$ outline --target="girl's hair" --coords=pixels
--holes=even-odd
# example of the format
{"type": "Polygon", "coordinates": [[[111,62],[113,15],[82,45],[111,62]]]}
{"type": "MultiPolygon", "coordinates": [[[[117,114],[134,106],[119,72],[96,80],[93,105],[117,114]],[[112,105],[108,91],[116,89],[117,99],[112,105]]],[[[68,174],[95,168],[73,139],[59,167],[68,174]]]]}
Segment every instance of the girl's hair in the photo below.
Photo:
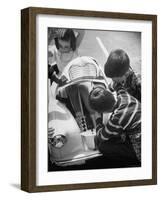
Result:
{"type": "Polygon", "coordinates": [[[59,39],[63,40],[64,41],[70,41],[71,47],[74,52],[76,49],[76,38],[73,30],[71,29],[67,29],[65,32],[64,36],[60,38],[55,38],[55,44],[57,49],[59,49],[59,39]]]}

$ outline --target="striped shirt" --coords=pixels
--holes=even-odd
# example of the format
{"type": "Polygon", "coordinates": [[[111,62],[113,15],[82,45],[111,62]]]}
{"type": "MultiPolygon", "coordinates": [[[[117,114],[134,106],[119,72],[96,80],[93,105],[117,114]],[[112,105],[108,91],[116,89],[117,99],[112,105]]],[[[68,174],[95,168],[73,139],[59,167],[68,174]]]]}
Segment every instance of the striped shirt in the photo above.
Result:
{"type": "MultiPolygon", "coordinates": [[[[126,137],[128,134],[130,139],[131,135],[138,135],[138,133],[141,133],[141,105],[139,101],[128,93],[126,90],[121,87],[116,88],[117,96],[117,102],[113,112],[111,115],[109,120],[106,125],[103,125],[99,118],[96,122],[97,125],[96,130],[99,141],[120,142],[124,141],[126,137]]],[[[135,142],[134,140],[130,142],[135,142]]]]}

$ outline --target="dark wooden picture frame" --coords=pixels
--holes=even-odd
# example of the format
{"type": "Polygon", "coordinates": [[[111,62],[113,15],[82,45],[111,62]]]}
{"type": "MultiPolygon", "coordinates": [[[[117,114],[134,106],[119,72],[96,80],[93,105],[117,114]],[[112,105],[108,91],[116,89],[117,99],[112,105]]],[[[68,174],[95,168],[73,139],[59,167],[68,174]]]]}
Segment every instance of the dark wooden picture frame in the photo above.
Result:
{"type": "Polygon", "coordinates": [[[133,186],[142,185],[152,185],[157,184],[157,16],[155,15],[135,14],[123,13],[101,12],[93,11],[71,10],[58,9],[48,8],[41,8],[32,7],[21,10],[21,14],[21,189],[28,192],[37,192],[69,190],[86,189],[113,187],[133,186]],[[124,19],[131,20],[144,20],[152,22],[152,179],[141,180],[119,181],[105,182],[73,184],[38,186],[36,184],[36,16],[40,14],[43,15],[53,15],[72,16],[100,18],[124,19]]]}

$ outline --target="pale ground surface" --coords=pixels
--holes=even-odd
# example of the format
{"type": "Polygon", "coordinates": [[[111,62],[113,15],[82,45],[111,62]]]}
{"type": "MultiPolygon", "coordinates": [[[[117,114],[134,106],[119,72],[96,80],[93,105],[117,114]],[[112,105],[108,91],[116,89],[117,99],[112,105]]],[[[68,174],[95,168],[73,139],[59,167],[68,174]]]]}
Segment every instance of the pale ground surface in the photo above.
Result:
{"type": "Polygon", "coordinates": [[[79,48],[79,51],[80,55],[91,56],[97,59],[97,60],[101,65],[103,68],[105,61],[106,63],[106,58],[95,37],[99,37],[109,53],[112,50],[120,48],[127,52],[130,58],[132,68],[139,73],[141,72],[141,33],[137,32],[129,32],[109,31],[96,31],[86,30],[85,35],[79,48]]]}

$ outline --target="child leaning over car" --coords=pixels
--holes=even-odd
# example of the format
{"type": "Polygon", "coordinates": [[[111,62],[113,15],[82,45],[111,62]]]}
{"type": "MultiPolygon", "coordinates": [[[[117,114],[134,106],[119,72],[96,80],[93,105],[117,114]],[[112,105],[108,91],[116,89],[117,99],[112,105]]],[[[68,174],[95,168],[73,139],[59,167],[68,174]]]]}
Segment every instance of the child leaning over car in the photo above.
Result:
{"type": "Polygon", "coordinates": [[[126,146],[126,141],[128,138],[138,160],[141,161],[141,106],[139,101],[128,93],[122,86],[121,84],[114,84],[114,88],[117,94],[117,102],[111,93],[104,88],[98,87],[92,90],[89,97],[89,101],[91,108],[98,112],[98,116],[103,113],[108,113],[112,112],[108,122],[104,125],[102,121],[101,117],[98,117],[96,121],[97,126],[96,127],[96,136],[95,141],[98,148],[104,155],[117,157],[121,156],[125,156],[129,157],[133,154],[130,154],[129,146],[126,146]]]}
{"type": "Polygon", "coordinates": [[[121,49],[117,49],[113,51],[112,51],[109,56],[106,63],[104,68],[105,74],[107,77],[112,79],[113,81],[110,88],[112,92],[113,89],[113,84],[122,84],[129,94],[133,96],[141,102],[141,78],[139,74],[135,73],[130,65],[130,61],[129,57],[125,51],[121,49]]]}

